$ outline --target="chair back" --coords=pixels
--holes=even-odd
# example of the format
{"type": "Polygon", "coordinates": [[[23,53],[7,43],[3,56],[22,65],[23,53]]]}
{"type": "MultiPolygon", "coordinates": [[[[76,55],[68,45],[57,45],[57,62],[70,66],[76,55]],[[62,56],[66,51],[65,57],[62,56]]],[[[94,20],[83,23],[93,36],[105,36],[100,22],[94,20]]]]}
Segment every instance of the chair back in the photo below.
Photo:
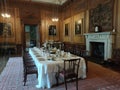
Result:
{"type": "Polygon", "coordinates": [[[80,58],[78,59],[74,59],[64,60],[64,72],[65,76],[67,73],[67,75],[69,74],[73,75],[71,74],[76,74],[78,77],[78,73],[80,62],[80,58]]]}
{"type": "Polygon", "coordinates": [[[116,49],[113,49],[112,56],[112,58],[120,58],[120,48],[116,49]]]}

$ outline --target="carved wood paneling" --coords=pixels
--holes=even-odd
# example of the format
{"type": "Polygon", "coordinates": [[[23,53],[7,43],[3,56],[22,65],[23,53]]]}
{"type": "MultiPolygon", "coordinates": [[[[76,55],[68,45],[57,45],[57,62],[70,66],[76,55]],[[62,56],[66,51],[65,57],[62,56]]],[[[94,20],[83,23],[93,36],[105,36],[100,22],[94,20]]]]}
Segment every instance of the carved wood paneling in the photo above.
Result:
{"type": "MultiPolygon", "coordinates": [[[[64,40],[62,39],[63,33],[63,21],[69,18],[71,18],[71,21],[70,21],[72,25],[71,24],[72,29],[71,34],[72,34],[70,38],[75,39],[72,41],[79,42],[84,42],[84,38],[82,37],[74,37],[74,20],[72,19],[76,19],[72,17],[74,17],[74,16],[81,13],[82,12],[86,12],[88,9],[88,15],[87,13],[86,18],[84,14],[83,16],[85,17],[85,24],[86,25],[88,25],[89,21],[89,19],[88,18],[86,22],[86,20],[89,16],[89,10],[94,8],[97,7],[98,4],[103,4],[111,0],[71,0],[70,0],[62,6],[61,7],[59,14],[60,20],[58,23],[54,23],[51,21],[52,15],[53,7],[57,7],[51,4],[37,3],[26,2],[19,0],[10,0],[10,7],[12,8],[10,12],[11,12],[12,18],[10,21],[13,23],[13,27],[15,35],[14,37],[9,39],[9,41],[19,43],[23,42],[22,41],[21,37],[22,38],[19,34],[23,32],[22,30],[23,30],[22,24],[27,23],[36,24],[37,22],[40,26],[40,32],[42,36],[41,35],[41,40],[43,43],[46,39],[48,40],[53,38],[54,37],[49,36],[48,33],[48,26],[52,24],[55,24],[57,26],[58,32],[57,36],[55,37],[54,38],[55,40],[64,40]],[[14,9],[17,8],[17,10],[14,9]]],[[[0,21],[2,21],[1,17],[0,16],[0,21]]],[[[0,38],[0,42],[2,40],[4,40],[0,38]]],[[[85,26],[85,28],[88,27],[86,26],[85,26]]],[[[71,40],[66,40],[68,41],[72,40],[70,39],[71,40]]],[[[87,29],[86,32],[88,31],[87,29]]],[[[77,17],[75,18],[77,19],[77,17]]],[[[113,1],[115,0],[112,0],[113,1]]]]}

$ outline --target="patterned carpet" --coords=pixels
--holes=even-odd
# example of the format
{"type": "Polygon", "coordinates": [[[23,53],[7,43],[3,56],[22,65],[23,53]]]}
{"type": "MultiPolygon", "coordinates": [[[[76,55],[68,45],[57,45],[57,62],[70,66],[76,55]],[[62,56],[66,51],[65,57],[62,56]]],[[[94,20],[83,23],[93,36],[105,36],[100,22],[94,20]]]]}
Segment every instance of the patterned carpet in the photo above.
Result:
{"type": "Polygon", "coordinates": [[[9,58],[7,57],[9,56],[0,56],[0,75],[5,66],[9,58]]]}
{"type": "MultiPolygon", "coordinates": [[[[36,75],[28,75],[28,79],[26,85],[27,86],[23,86],[23,65],[22,58],[20,57],[12,57],[14,58],[9,58],[9,60],[6,66],[0,76],[0,90],[65,90],[64,85],[65,84],[62,84],[58,86],[54,86],[50,89],[37,89],[35,86],[37,83],[36,75]]],[[[87,78],[83,80],[79,80],[79,90],[120,90],[120,74],[116,72],[109,69],[105,68],[100,65],[90,62],[88,62],[88,69],[87,78]]],[[[75,82],[71,83],[68,83],[68,90],[76,90],[75,87],[75,82]]]]}

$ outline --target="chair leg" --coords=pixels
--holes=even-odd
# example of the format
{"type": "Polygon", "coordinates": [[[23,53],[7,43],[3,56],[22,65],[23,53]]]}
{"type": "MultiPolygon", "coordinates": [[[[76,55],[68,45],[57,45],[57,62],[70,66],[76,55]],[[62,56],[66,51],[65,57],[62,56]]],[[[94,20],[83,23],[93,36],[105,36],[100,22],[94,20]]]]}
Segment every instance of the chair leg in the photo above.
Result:
{"type": "Polygon", "coordinates": [[[76,76],[76,90],[78,90],[78,78],[76,76]]]}
{"type": "Polygon", "coordinates": [[[38,73],[36,73],[36,77],[38,78],[38,73]]]}
{"type": "Polygon", "coordinates": [[[58,80],[59,77],[57,73],[56,74],[55,76],[56,80],[56,85],[58,86],[59,81],[58,80]]]}
{"type": "Polygon", "coordinates": [[[67,90],[67,82],[68,81],[64,80],[65,88],[67,90]]]}
{"type": "Polygon", "coordinates": [[[25,86],[27,78],[26,72],[24,75],[24,86],[25,86]]]}

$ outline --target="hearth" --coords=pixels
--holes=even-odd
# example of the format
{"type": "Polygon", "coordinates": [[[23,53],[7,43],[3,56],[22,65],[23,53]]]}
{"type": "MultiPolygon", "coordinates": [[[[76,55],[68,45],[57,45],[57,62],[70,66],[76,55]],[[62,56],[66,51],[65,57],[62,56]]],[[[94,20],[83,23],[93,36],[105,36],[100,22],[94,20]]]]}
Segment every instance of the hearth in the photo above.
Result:
{"type": "Polygon", "coordinates": [[[91,56],[96,58],[103,59],[104,59],[104,43],[102,42],[90,42],[91,46],[90,44],[91,48],[90,47],[91,51],[90,49],[91,52],[91,56]]]}

